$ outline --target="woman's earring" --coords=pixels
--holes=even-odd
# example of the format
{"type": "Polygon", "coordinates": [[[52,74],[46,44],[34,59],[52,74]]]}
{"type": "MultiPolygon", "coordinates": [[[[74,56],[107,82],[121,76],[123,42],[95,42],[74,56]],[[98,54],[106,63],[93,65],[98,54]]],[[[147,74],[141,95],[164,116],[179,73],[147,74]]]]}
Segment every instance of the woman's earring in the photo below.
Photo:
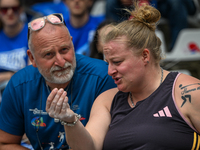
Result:
{"type": "Polygon", "coordinates": [[[147,61],[147,64],[149,64],[149,61],[147,61]]]}

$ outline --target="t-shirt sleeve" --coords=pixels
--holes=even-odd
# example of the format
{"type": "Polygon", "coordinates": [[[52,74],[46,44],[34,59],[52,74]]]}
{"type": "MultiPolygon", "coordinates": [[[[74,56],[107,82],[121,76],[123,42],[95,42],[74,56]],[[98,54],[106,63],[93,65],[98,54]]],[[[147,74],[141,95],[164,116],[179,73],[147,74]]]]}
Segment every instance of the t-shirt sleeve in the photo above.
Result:
{"type": "Polygon", "coordinates": [[[11,134],[20,136],[23,135],[24,131],[24,120],[22,108],[23,108],[22,99],[20,99],[20,93],[23,91],[18,91],[17,87],[14,87],[12,80],[13,79],[11,79],[8,84],[3,93],[2,101],[0,107],[0,129],[6,132],[11,134]]]}
{"type": "Polygon", "coordinates": [[[113,88],[117,87],[117,86],[114,82],[114,81],[111,76],[107,75],[109,74],[105,75],[106,76],[102,79],[99,79],[98,87],[99,86],[97,89],[100,90],[96,93],[97,95],[97,96],[105,91],[110,89],[113,88]]]}

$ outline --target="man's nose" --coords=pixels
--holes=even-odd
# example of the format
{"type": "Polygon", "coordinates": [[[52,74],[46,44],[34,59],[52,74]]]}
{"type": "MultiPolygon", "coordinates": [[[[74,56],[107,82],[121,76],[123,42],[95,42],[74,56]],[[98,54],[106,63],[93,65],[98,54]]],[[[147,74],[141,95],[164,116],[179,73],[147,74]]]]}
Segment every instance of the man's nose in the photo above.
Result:
{"type": "Polygon", "coordinates": [[[55,65],[62,67],[64,67],[66,60],[63,58],[65,57],[60,54],[57,54],[56,56],[55,65]]]}

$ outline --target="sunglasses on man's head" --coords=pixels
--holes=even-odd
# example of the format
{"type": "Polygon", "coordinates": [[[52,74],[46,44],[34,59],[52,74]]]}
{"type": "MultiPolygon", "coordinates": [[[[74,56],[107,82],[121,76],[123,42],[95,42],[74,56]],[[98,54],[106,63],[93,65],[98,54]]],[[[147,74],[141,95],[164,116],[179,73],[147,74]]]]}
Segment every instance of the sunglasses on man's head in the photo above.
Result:
{"type": "Polygon", "coordinates": [[[64,22],[63,15],[59,13],[54,13],[56,14],[53,14],[39,18],[38,18],[34,20],[29,23],[28,22],[28,27],[32,29],[34,31],[36,31],[42,29],[45,25],[45,19],[52,24],[62,24],[64,22]]]}
{"type": "Polygon", "coordinates": [[[19,12],[20,6],[17,6],[13,7],[0,7],[0,12],[5,15],[8,11],[9,9],[13,9],[11,10],[15,13],[18,13],[19,12]]]}
{"type": "Polygon", "coordinates": [[[39,18],[36,19],[28,23],[28,29],[29,27],[28,34],[28,39],[29,41],[30,29],[34,31],[36,31],[42,29],[45,25],[45,19],[52,24],[65,24],[64,21],[63,15],[60,13],[56,13],[54,14],[50,14],[50,15],[39,18]]]}

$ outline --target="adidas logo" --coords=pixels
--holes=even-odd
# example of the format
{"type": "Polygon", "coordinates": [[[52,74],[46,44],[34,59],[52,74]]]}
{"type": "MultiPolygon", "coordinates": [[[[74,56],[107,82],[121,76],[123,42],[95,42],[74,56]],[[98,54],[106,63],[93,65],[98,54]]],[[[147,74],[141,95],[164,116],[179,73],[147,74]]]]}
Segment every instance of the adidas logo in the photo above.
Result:
{"type": "Polygon", "coordinates": [[[152,115],[155,117],[172,117],[172,116],[169,110],[168,106],[167,106],[162,109],[164,110],[157,111],[159,112],[152,115]]]}

